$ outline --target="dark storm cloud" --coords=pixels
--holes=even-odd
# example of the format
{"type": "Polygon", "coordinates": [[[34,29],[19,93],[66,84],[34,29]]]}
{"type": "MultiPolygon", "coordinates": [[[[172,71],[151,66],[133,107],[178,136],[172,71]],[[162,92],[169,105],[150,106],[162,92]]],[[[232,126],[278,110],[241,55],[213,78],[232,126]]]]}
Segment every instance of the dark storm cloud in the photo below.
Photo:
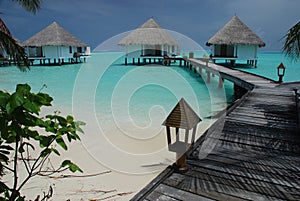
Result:
{"type": "Polygon", "coordinates": [[[0,0],[0,8],[1,16],[17,39],[23,41],[48,25],[53,21],[57,21],[63,27],[86,43],[90,44],[93,48],[107,39],[123,32],[135,29],[152,16],[163,28],[179,32],[191,38],[204,47],[205,42],[221,28],[235,14],[265,41],[267,45],[263,50],[266,51],[280,51],[282,44],[281,38],[291,26],[300,20],[299,10],[300,0],[254,0],[250,1],[240,0],[212,0],[208,1],[190,0],[131,0],[127,1],[121,0],[89,0],[83,1],[61,0],[53,0],[43,1],[42,8],[36,15],[24,11],[19,5],[12,1],[8,0],[0,0]]]}

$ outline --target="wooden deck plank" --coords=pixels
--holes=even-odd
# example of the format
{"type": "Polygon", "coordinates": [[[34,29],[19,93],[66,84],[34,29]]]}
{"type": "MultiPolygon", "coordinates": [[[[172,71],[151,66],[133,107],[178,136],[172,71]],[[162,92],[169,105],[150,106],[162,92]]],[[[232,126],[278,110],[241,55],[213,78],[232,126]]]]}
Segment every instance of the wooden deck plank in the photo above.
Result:
{"type": "Polygon", "coordinates": [[[208,169],[213,175],[213,172],[217,173],[222,172],[222,173],[231,175],[232,177],[236,179],[239,177],[246,178],[250,180],[254,183],[259,182],[267,184],[273,188],[275,187],[280,190],[282,188],[291,190],[296,189],[293,191],[299,191],[299,181],[296,179],[286,181],[285,177],[277,174],[273,174],[258,169],[263,169],[264,167],[262,166],[257,168],[253,168],[251,164],[248,166],[244,164],[240,163],[233,163],[229,164],[224,163],[217,158],[215,158],[211,157],[204,159],[206,160],[197,161],[193,160],[189,161],[189,164],[195,167],[200,167],[208,169]]]}
{"type": "Polygon", "coordinates": [[[292,198],[293,197],[292,193],[294,192],[289,192],[289,191],[288,187],[287,189],[281,188],[279,192],[278,190],[273,188],[273,186],[269,183],[257,180],[247,178],[242,176],[236,175],[234,177],[230,174],[226,173],[211,171],[208,169],[200,167],[192,167],[190,171],[189,171],[184,175],[187,175],[191,177],[195,177],[198,179],[212,181],[219,184],[223,185],[227,185],[239,190],[251,192],[256,195],[260,197],[259,193],[263,192],[267,197],[280,198],[284,197],[288,198],[292,198]]]}
{"type": "Polygon", "coordinates": [[[175,199],[181,200],[183,194],[196,196],[218,200],[300,200],[300,134],[296,110],[295,94],[293,88],[300,85],[294,84],[292,88],[287,84],[281,85],[268,79],[210,63],[206,66],[203,62],[192,59],[187,59],[193,66],[200,67],[251,91],[234,105],[225,116],[220,119],[211,127],[206,132],[195,144],[192,150],[188,153],[187,164],[190,169],[186,172],[173,172],[162,178],[148,189],[147,195],[155,196],[163,195],[175,199]]]}
{"type": "MultiPolygon", "coordinates": [[[[198,200],[205,201],[214,201],[214,199],[212,199],[202,196],[200,196],[190,192],[184,191],[180,189],[170,186],[164,184],[160,184],[154,192],[155,192],[158,194],[164,195],[172,199],[180,200],[195,201],[200,201],[198,200]]],[[[150,199],[153,200],[161,200],[160,198],[158,199],[150,199]]]]}
{"type": "Polygon", "coordinates": [[[268,198],[268,196],[263,196],[254,192],[242,190],[236,187],[238,184],[234,187],[228,184],[228,180],[227,182],[223,180],[215,178],[210,175],[203,175],[205,174],[197,175],[202,178],[199,178],[185,174],[183,176],[175,173],[164,182],[165,184],[176,187],[180,189],[183,189],[190,192],[201,195],[203,192],[208,193],[215,193],[212,195],[219,196],[214,199],[223,200],[262,200],[263,197],[268,198]]]}

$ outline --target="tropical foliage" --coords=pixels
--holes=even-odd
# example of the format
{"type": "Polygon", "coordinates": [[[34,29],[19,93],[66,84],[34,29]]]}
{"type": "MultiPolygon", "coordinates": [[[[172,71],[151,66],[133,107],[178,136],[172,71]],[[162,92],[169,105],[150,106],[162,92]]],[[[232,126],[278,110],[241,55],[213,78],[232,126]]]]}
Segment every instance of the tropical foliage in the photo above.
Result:
{"type": "Polygon", "coordinates": [[[43,0],[11,0],[16,2],[26,10],[35,14],[40,8],[42,1],[43,0]]]}
{"type": "Polygon", "coordinates": [[[26,84],[18,84],[15,92],[11,94],[0,90],[0,174],[12,175],[13,181],[7,183],[2,179],[0,182],[0,200],[8,200],[13,201],[26,199],[20,193],[21,188],[33,177],[39,175],[46,176],[69,169],[71,172],[82,171],[78,166],[69,160],[62,161],[61,165],[55,168],[54,166],[47,166],[47,162],[50,156],[54,154],[59,156],[61,150],[67,150],[68,148],[66,141],[70,142],[80,140],[78,133],[84,131],[79,127],[85,124],[83,122],[75,121],[72,116],[63,117],[55,113],[44,117],[40,117],[41,108],[44,106],[51,106],[52,97],[47,94],[40,92],[36,94],[31,92],[30,86],[26,84]],[[20,169],[26,170],[25,176],[18,173],[20,169]],[[8,183],[12,183],[10,187],[8,183]]]}
{"type": "MultiPolygon", "coordinates": [[[[1,18],[0,19],[0,55],[5,55],[9,58],[1,58],[3,59],[7,59],[16,63],[16,64],[22,72],[28,69],[29,69],[29,64],[28,60],[25,56],[25,52],[23,47],[15,40],[7,27],[1,18]]],[[[42,1],[43,0],[11,0],[15,2],[16,2],[26,10],[35,14],[40,8],[42,1]]]]}
{"type": "Polygon", "coordinates": [[[12,36],[9,30],[0,17],[0,52],[2,55],[5,54],[10,58],[7,59],[11,59],[16,63],[19,68],[19,69],[23,71],[27,69],[29,65],[27,58],[25,56],[24,48],[18,44],[18,43],[12,36]]]}
{"type": "Polygon", "coordinates": [[[289,30],[285,36],[283,37],[285,40],[284,47],[283,45],[283,50],[289,58],[290,57],[293,61],[297,61],[300,57],[300,21],[291,28],[289,30]]]}

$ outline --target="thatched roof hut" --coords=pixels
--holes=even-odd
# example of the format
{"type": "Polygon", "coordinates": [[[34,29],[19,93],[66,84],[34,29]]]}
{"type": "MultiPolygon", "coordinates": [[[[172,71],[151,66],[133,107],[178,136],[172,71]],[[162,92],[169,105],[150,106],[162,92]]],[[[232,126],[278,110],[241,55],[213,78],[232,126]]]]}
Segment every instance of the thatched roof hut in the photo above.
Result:
{"type": "Polygon", "coordinates": [[[210,38],[206,44],[208,46],[213,45],[211,44],[226,45],[238,44],[245,45],[257,45],[261,47],[265,46],[265,44],[259,36],[258,36],[245,24],[236,16],[234,16],[229,22],[212,37],[210,38]]]}
{"type": "Polygon", "coordinates": [[[75,58],[75,63],[77,62],[79,57],[83,57],[89,55],[90,55],[90,47],[80,40],[71,34],[63,28],[58,24],[58,23],[54,22],[21,44],[25,47],[25,49],[28,57],[32,60],[36,59],[43,60],[47,59],[49,64],[51,63],[51,59],[56,65],[56,60],[58,60],[58,63],[64,63],[64,59],[68,59],[71,64],[75,58]]]}
{"type": "Polygon", "coordinates": [[[48,26],[24,42],[23,41],[23,46],[39,47],[44,46],[68,46],[87,47],[87,45],[80,40],[71,34],[63,28],[56,22],[54,22],[48,26]]]}
{"type": "Polygon", "coordinates": [[[235,65],[236,60],[247,60],[247,63],[251,64],[256,66],[258,57],[257,53],[259,47],[264,47],[265,45],[261,38],[257,35],[245,24],[236,16],[233,16],[231,20],[221,29],[213,36],[207,41],[206,45],[211,47],[211,55],[214,62],[218,59],[230,60],[233,65],[235,65]]]}
{"type": "Polygon", "coordinates": [[[163,45],[178,46],[178,43],[164,30],[163,30],[153,18],[151,18],[138,28],[133,31],[119,42],[118,44],[123,46],[130,45],[163,45]]]}
{"type": "Polygon", "coordinates": [[[164,30],[163,30],[153,18],[151,18],[138,28],[134,30],[128,35],[121,40],[117,45],[125,46],[126,52],[127,57],[135,59],[136,57],[139,61],[143,56],[143,61],[147,57],[155,57],[159,59],[166,55],[178,53],[179,49],[179,44],[164,30]]]}

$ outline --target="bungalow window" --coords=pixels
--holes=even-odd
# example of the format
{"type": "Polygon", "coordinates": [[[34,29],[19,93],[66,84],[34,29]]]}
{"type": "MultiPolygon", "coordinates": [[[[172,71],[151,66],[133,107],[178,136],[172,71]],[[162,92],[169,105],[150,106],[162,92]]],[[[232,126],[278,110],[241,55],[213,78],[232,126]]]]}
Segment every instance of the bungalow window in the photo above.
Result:
{"type": "Polygon", "coordinates": [[[72,46],[69,46],[69,52],[71,55],[72,51],[72,46]]]}

